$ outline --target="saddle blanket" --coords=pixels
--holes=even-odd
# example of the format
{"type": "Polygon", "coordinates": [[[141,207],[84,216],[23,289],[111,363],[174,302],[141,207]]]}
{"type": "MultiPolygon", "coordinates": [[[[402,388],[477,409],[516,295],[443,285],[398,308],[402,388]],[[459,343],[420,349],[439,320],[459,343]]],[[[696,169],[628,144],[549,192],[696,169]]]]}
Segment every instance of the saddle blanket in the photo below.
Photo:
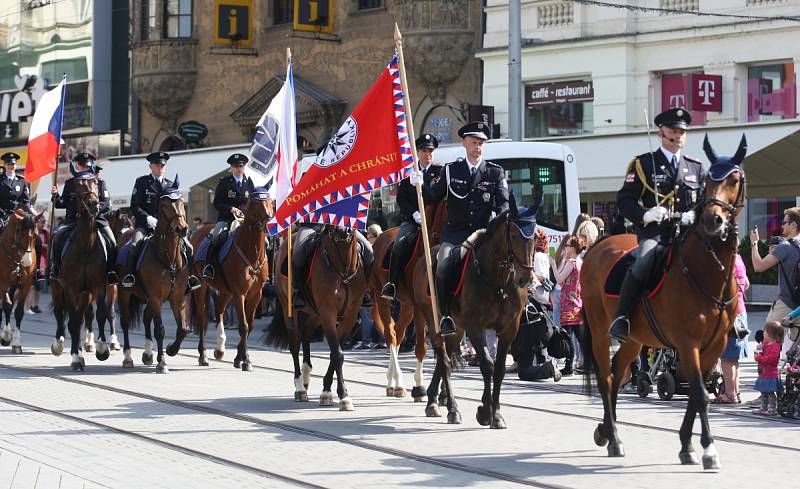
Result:
{"type": "MultiPolygon", "coordinates": [[[[132,251],[132,243],[130,239],[120,250],[117,257],[117,266],[126,266],[128,256],[132,251]]],[[[151,238],[152,237],[148,236],[142,239],[140,251],[136,261],[135,272],[138,272],[141,266],[146,249],[150,242],[151,238]]]]}
{"type": "MultiPolygon", "coordinates": [[[[222,247],[219,248],[217,255],[217,263],[222,263],[232,248],[233,242],[238,229],[229,232],[222,247]]],[[[208,249],[211,243],[211,235],[209,234],[202,241],[198,249],[195,254],[195,259],[198,261],[206,261],[207,257],[208,249]]]]}
{"type": "MultiPolygon", "coordinates": [[[[654,273],[651,273],[643,290],[642,295],[646,295],[649,299],[655,296],[660,289],[664,278],[672,259],[671,247],[662,246],[658,246],[655,251],[657,254],[653,268],[654,273]]],[[[604,293],[609,296],[614,297],[619,297],[622,283],[628,270],[635,261],[635,252],[638,248],[638,246],[625,252],[620,257],[609,272],[604,285],[604,293]]]]}
{"type": "MultiPolygon", "coordinates": [[[[108,244],[105,239],[102,233],[98,230],[95,230],[96,233],[100,241],[102,250],[103,250],[105,260],[108,261],[108,244]]],[[[61,259],[65,256],[73,238],[75,230],[73,228],[66,237],[64,245],[61,251],[61,259]]]]}
{"type": "MultiPolygon", "coordinates": [[[[421,245],[421,232],[418,232],[416,237],[414,246],[412,251],[408,257],[406,257],[406,260],[402,267],[403,271],[407,270],[415,261],[413,258],[417,256],[419,246],[421,245]]],[[[393,240],[393,245],[390,247],[388,252],[384,256],[382,262],[382,267],[383,271],[389,271],[392,256],[393,254],[394,242],[393,240]]]]}

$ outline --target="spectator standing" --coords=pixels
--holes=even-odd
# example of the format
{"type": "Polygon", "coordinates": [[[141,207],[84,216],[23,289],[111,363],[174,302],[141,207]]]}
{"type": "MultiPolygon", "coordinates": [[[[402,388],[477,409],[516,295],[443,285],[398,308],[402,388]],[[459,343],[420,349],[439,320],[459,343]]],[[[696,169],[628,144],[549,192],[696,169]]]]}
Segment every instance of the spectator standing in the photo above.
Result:
{"type": "Polygon", "coordinates": [[[773,416],[777,415],[777,392],[781,390],[780,376],[778,369],[778,363],[780,358],[781,346],[784,339],[784,328],[776,321],[768,321],[764,328],[764,340],[756,349],[755,359],[758,365],[758,378],[755,384],[755,390],[761,392],[761,408],[753,411],[754,414],[773,416]]]}
{"type": "Polygon", "coordinates": [[[737,337],[737,331],[747,329],[747,316],[744,295],[750,284],[746,272],[746,267],[740,255],[736,253],[734,272],[739,287],[737,314],[734,326],[729,333],[727,344],[721,356],[721,368],[724,381],[725,391],[711,402],[719,404],[732,404],[741,402],[739,378],[739,360],[748,356],[747,346],[748,342],[747,336],[741,339],[737,337]]]}
{"type": "Polygon", "coordinates": [[[581,257],[585,256],[586,250],[596,242],[599,236],[599,232],[595,224],[590,221],[585,221],[579,225],[575,234],[581,241],[584,248],[581,257]]]}
{"type": "MultiPolygon", "coordinates": [[[[580,271],[582,263],[581,254],[585,248],[578,237],[570,237],[564,249],[564,263],[561,269],[556,272],[556,280],[561,286],[561,292],[559,303],[560,327],[564,328],[569,334],[572,342],[573,351],[566,357],[564,367],[561,371],[562,375],[569,376],[573,374],[573,362],[578,370],[582,368],[580,354],[580,347],[579,340],[582,336],[583,323],[581,314],[582,306],[580,279],[580,271]]],[[[556,265],[551,261],[551,266],[556,265]]]]}
{"type": "Polygon", "coordinates": [[[39,307],[39,303],[44,280],[43,270],[46,270],[48,252],[49,232],[46,227],[46,218],[43,213],[38,219],[36,223],[37,229],[37,236],[35,244],[35,248],[37,257],[37,267],[31,292],[28,296],[28,302],[29,306],[28,311],[29,314],[38,314],[42,312],[39,307]]]}
{"type": "Polygon", "coordinates": [[[596,226],[598,233],[598,239],[604,235],[605,235],[605,223],[603,219],[599,217],[593,217],[589,220],[596,226]]]}
{"type": "MultiPolygon", "coordinates": [[[[759,235],[757,227],[750,232],[752,265],[755,272],[763,272],[778,264],[779,267],[779,293],[767,316],[767,322],[779,321],[800,305],[793,298],[793,286],[796,282],[798,262],[800,262],[800,245],[797,240],[800,233],[800,207],[793,207],[785,210],[782,223],[782,236],[788,239],[769,251],[767,257],[761,258],[758,248],[759,235]]],[[[787,343],[783,351],[788,350],[792,342],[797,337],[797,330],[789,330],[787,334],[781,336],[787,343]]],[[[794,319],[792,324],[798,324],[798,319],[794,319]]]]}

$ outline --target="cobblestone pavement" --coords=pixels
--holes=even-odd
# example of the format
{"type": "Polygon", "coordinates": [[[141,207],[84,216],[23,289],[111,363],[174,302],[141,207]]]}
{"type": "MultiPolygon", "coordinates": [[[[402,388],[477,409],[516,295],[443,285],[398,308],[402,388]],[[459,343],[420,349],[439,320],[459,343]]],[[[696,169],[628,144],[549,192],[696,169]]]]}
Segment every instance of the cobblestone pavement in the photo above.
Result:
{"type": "MultiPolygon", "coordinates": [[[[453,378],[464,423],[450,426],[441,418],[425,418],[423,403],[384,397],[386,350],[346,351],[345,377],[356,409],[349,413],[318,405],[322,374],[327,366],[327,346],[314,342],[314,369],[307,403],[294,402],[290,354],[265,349],[258,340],[265,321],[259,321],[250,343],[254,372],[243,372],[231,366],[237,334],[229,329],[226,357],[208,367],[198,367],[195,337],[190,335],[179,355],[167,358],[171,373],[162,376],[141,363],[142,330],[133,331],[135,369],[122,369],[122,353],[115,351],[105,363],[86,353],[86,372],[71,372],[68,352],[55,358],[48,349],[55,326],[51,314],[25,315],[22,338],[23,354],[14,354],[0,347],[0,488],[274,487],[308,485],[328,487],[505,487],[511,485],[582,488],[629,487],[678,487],[683,484],[730,487],[779,484],[787,479],[782,467],[800,454],[800,423],[782,419],[757,417],[741,406],[712,406],[711,423],[724,469],[706,474],[701,467],[678,465],[678,430],[685,406],[685,396],[668,401],[622,394],[619,409],[620,433],[627,450],[626,458],[612,459],[592,442],[592,432],[602,414],[601,404],[580,394],[580,376],[558,382],[525,383],[509,375],[501,400],[509,430],[497,431],[478,426],[474,416],[482,388],[478,368],[468,367],[453,378]]],[[[743,389],[745,400],[754,398],[755,363],[744,362],[743,389]]],[[[401,358],[410,390],[414,356],[405,353],[401,358]]],[[[174,336],[174,324],[166,313],[168,337],[174,336]]]]}

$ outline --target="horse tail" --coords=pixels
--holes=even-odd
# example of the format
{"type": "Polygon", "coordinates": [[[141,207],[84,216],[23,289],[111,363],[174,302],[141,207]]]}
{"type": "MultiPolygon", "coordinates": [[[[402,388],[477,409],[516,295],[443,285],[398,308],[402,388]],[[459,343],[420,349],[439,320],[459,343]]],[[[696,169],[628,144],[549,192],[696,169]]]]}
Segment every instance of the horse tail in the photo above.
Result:
{"type": "Polygon", "coordinates": [[[128,313],[130,329],[139,329],[143,323],[143,316],[146,303],[134,294],[130,294],[128,305],[128,313]]]}
{"type": "Polygon", "coordinates": [[[461,345],[459,335],[453,335],[448,337],[445,337],[447,352],[451,366],[453,372],[460,371],[466,366],[466,361],[461,351],[461,345]]]}
{"type": "Polygon", "coordinates": [[[597,367],[597,363],[592,345],[592,330],[584,312],[582,312],[584,324],[584,333],[580,343],[584,361],[583,388],[583,393],[588,396],[592,396],[594,391],[597,367]]]}
{"type": "Polygon", "coordinates": [[[282,308],[283,307],[280,300],[276,300],[273,318],[264,341],[265,344],[281,350],[287,349],[289,345],[289,333],[282,308]]]}
{"type": "MultiPolygon", "coordinates": [[[[194,293],[189,293],[189,312],[190,310],[189,318],[190,324],[197,327],[200,323],[198,313],[199,313],[194,293]]],[[[211,290],[209,286],[205,291],[205,293],[202,300],[204,300],[207,306],[210,304],[211,290]]],[[[207,307],[206,311],[208,314],[209,308],[207,307]]]]}

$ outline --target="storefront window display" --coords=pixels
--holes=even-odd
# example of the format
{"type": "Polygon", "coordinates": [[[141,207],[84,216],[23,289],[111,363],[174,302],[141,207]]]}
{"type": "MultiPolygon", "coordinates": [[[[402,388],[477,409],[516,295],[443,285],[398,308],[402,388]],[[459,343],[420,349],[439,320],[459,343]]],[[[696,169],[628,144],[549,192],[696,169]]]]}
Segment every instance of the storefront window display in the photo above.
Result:
{"type": "Polygon", "coordinates": [[[794,65],[791,61],[787,63],[748,67],[748,80],[747,84],[748,104],[748,122],[790,119],[795,118],[797,114],[796,105],[796,76],[794,70],[794,65]]]}
{"type": "Polygon", "coordinates": [[[533,84],[525,85],[525,100],[526,104],[525,119],[525,138],[589,134],[593,133],[593,86],[591,81],[576,81],[533,84]]]}

